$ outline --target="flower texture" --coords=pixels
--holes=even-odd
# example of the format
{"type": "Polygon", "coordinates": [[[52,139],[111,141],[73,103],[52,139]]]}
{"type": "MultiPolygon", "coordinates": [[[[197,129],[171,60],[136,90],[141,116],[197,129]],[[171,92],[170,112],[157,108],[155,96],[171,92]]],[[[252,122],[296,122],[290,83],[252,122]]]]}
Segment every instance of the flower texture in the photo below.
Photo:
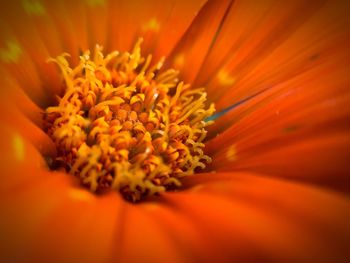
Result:
{"type": "Polygon", "coordinates": [[[348,262],[350,238],[349,162],[350,158],[350,5],[347,1],[207,0],[180,1],[68,0],[17,0],[3,3],[0,12],[0,142],[1,179],[0,184],[0,262],[287,262],[348,262]]]}

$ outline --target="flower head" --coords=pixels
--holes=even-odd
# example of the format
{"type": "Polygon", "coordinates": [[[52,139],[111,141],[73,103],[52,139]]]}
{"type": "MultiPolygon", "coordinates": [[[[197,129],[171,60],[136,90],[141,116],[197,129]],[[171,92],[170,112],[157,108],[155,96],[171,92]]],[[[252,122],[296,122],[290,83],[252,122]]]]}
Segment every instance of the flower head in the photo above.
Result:
{"type": "Polygon", "coordinates": [[[1,181],[0,186],[0,260],[6,262],[307,262],[345,262],[348,258],[350,207],[349,193],[350,99],[349,4],[342,1],[201,1],[107,1],[61,1],[27,0],[9,2],[1,9],[0,36],[0,146],[1,181]]]}
{"type": "Polygon", "coordinates": [[[52,60],[58,64],[61,69],[64,80],[64,94],[57,105],[46,109],[44,119],[45,130],[56,144],[58,155],[52,160],[51,166],[57,166],[80,178],[82,183],[94,192],[112,188],[119,191],[128,199],[135,201],[139,200],[144,196],[157,194],[170,187],[181,185],[180,178],[193,174],[196,168],[203,168],[211,159],[203,153],[204,141],[206,134],[205,127],[212,122],[204,120],[212,115],[215,110],[213,105],[205,109],[206,94],[203,88],[194,89],[177,79],[178,72],[170,69],[158,74],[163,64],[162,60],[150,68],[151,54],[146,59],[141,56],[140,39],[135,46],[132,53],[120,53],[116,51],[104,57],[101,46],[96,46],[93,60],[88,50],[81,56],[79,65],[71,69],[64,55],[52,60]]]}

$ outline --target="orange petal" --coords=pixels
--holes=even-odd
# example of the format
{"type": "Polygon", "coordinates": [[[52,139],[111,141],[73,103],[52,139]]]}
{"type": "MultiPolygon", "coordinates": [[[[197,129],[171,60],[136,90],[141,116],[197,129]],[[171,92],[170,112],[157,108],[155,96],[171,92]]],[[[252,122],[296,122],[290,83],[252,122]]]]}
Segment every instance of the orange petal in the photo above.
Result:
{"type": "Polygon", "coordinates": [[[138,207],[129,206],[125,213],[125,222],[123,226],[123,233],[122,240],[120,244],[122,246],[117,250],[120,251],[120,256],[118,262],[164,262],[165,259],[168,262],[188,262],[186,254],[179,250],[176,244],[176,241],[167,229],[162,229],[156,219],[138,207]]]}
{"type": "Polygon", "coordinates": [[[52,91],[58,92],[60,88],[58,76],[55,66],[46,62],[49,57],[57,55],[63,52],[60,44],[61,42],[53,28],[52,22],[45,9],[43,14],[30,14],[24,9],[25,3],[38,3],[41,1],[13,1],[2,10],[2,19],[0,28],[1,38],[0,43],[1,51],[4,55],[0,61],[5,72],[17,80],[20,85],[35,102],[41,105],[49,100],[52,96],[52,91]],[[46,26],[50,27],[49,31],[46,27],[46,26]]]}
{"type": "MultiPolygon", "coordinates": [[[[25,136],[17,129],[0,122],[0,137],[1,149],[0,154],[1,176],[0,192],[6,191],[10,193],[12,188],[37,179],[43,176],[43,173],[46,169],[46,164],[41,154],[25,136]]],[[[29,127],[27,135],[38,138],[36,147],[45,149],[43,153],[48,149],[45,145],[45,140],[41,140],[36,132],[30,131],[32,127],[29,127]]]]}
{"type": "Polygon", "coordinates": [[[139,36],[144,38],[143,50],[145,50],[145,54],[152,52],[156,60],[163,56],[167,56],[180,39],[202,6],[206,2],[205,0],[185,1],[165,1],[154,0],[145,2],[125,1],[109,1],[108,6],[110,20],[108,22],[109,36],[108,49],[129,50],[139,36]]]}
{"type": "MultiPolygon", "coordinates": [[[[62,203],[62,198],[67,192],[69,185],[67,181],[68,177],[60,175],[61,176],[40,172],[39,170],[35,173],[29,169],[20,171],[31,177],[27,182],[15,187],[7,188],[7,192],[1,192],[0,208],[2,212],[0,220],[1,235],[0,240],[0,257],[2,262],[30,262],[28,257],[32,249],[31,244],[37,235],[40,228],[46,217],[56,209],[62,203]]],[[[12,174],[7,172],[7,176],[17,176],[16,170],[12,174]]]]}
{"type": "Polygon", "coordinates": [[[350,94],[346,87],[350,84],[348,76],[348,63],[346,58],[342,57],[342,53],[335,53],[338,55],[292,79],[272,88],[259,99],[250,102],[232,114],[237,120],[227,131],[215,138],[206,145],[208,153],[213,155],[214,159],[212,168],[217,170],[246,169],[304,180],[325,184],[332,182],[331,185],[347,189],[348,183],[344,183],[345,177],[349,172],[346,160],[349,153],[346,149],[350,143],[346,138],[350,128],[348,122],[350,111],[347,106],[350,102],[350,94]]]}
{"type": "Polygon", "coordinates": [[[113,255],[117,247],[114,243],[115,239],[119,236],[122,231],[120,228],[121,212],[122,214],[121,206],[123,202],[118,194],[112,194],[99,198],[85,189],[73,188],[68,190],[61,199],[60,205],[42,221],[40,226],[36,230],[36,235],[30,247],[29,259],[33,262],[97,262],[112,262],[113,255]]]}
{"type": "Polygon", "coordinates": [[[173,240],[173,245],[177,251],[177,254],[182,256],[188,262],[206,262],[211,259],[215,259],[215,262],[220,262],[224,259],[219,248],[221,245],[213,246],[210,235],[208,235],[200,228],[198,228],[196,222],[194,221],[184,213],[179,213],[172,206],[158,198],[150,203],[148,202],[141,205],[140,209],[144,210],[147,215],[157,222],[158,227],[163,231],[165,231],[169,237],[173,240]]]}
{"type": "MultiPolygon", "coordinates": [[[[205,83],[212,80],[224,70],[235,79],[245,74],[250,71],[249,66],[258,62],[267,55],[271,53],[292,35],[296,29],[302,26],[305,21],[310,18],[321,5],[321,2],[291,1],[287,3],[283,3],[275,1],[265,1],[257,3],[253,1],[235,1],[229,13],[215,44],[208,55],[206,62],[202,68],[203,70],[198,78],[198,82],[205,83]]],[[[218,86],[210,86],[217,91],[219,87],[222,89],[227,89],[226,84],[230,87],[229,82],[222,81],[218,86]]],[[[214,92],[213,96],[218,96],[214,92]]]]}
{"type": "Polygon", "coordinates": [[[223,1],[208,1],[200,11],[188,30],[171,54],[167,62],[167,65],[173,68],[180,70],[182,78],[187,82],[191,82],[193,81],[203,62],[208,51],[211,47],[215,40],[216,35],[220,29],[221,25],[224,20],[229,9],[232,4],[232,1],[227,0],[223,1]]]}
{"type": "Polygon", "coordinates": [[[350,239],[350,233],[347,228],[350,217],[350,203],[348,198],[332,192],[308,186],[263,177],[246,173],[237,174],[231,173],[227,174],[214,174],[205,176],[221,177],[218,182],[214,180],[180,193],[167,193],[165,197],[176,212],[180,214],[185,214],[195,223],[197,228],[202,230],[203,238],[209,236],[213,246],[220,245],[220,251],[226,256],[227,262],[237,261],[242,262],[250,261],[255,262],[287,262],[330,261],[334,260],[339,261],[345,260],[349,255],[346,247],[350,239]]]}
{"type": "Polygon", "coordinates": [[[0,109],[3,114],[0,118],[1,128],[8,126],[12,133],[17,133],[25,138],[24,139],[33,144],[42,155],[55,155],[55,145],[45,132],[39,127],[41,120],[40,118],[41,116],[40,112],[29,104],[28,105],[30,110],[34,110],[28,113],[28,115],[32,115],[33,120],[28,119],[23,112],[18,109],[10,102],[1,102],[0,109]],[[37,125],[32,121],[38,122],[38,125],[37,125]]]}
{"type": "Polygon", "coordinates": [[[256,154],[240,153],[239,145],[237,145],[237,156],[235,160],[230,160],[223,154],[218,153],[214,158],[214,168],[218,171],[230,171],[234,170],[255,171],[273,176],[277,176],[290,179],[304,181],[322,185],[327,187],[339,189],[348,192],[350,188],[348,177],[349,173],[348,158],[350,155],[350,146],[349,131],[341,133],[335,133],[331,135],[316,136],[300,140],[295,142],[271,149],[263,151],[257,148],[256,154]]]}
{"type": "Polygon", "coordinates": [[[232,8],[232,12],[244,11],[241,16],[230,15],[226,27],[218,41],[216,50],[214,45],[212,55],[205,63],[209,67],[203,67],[202,80],[198,79],[201,83],[209,81],[209,93],[214,100],[221,99],[227,102],[235,97],[221,96],[227,92],[235,93],[235,96],[240,96],[283,81],[311,67],[326,58],[329,51],[337,47],[343,48],[343,52],[348,54],[345,43],[349,38],[350,31],[347,26],[349,19],[347,15],[350,6],[342,1],[334,1],[324,4],[317,2],[294,1],[287,3],[265,2],[261,5],[250,9],[251,2],[243,1],[232,8]],[[229,24],[245,25],[252,30],[236,30],[229,24]],[[213,61],[221,50],[225,52],[220,63],[213,61]],[[244,21],[249,15],[254,15],[251,10],[256,10],[259,15],[244,21]],[[232,83],[225,86],[223,79],[233,79],[232,83]],[[232,41],[228,41],[228,36],[232,36],[232,41]],[[224,44],[229,45],[224,48],[224,44]]]}

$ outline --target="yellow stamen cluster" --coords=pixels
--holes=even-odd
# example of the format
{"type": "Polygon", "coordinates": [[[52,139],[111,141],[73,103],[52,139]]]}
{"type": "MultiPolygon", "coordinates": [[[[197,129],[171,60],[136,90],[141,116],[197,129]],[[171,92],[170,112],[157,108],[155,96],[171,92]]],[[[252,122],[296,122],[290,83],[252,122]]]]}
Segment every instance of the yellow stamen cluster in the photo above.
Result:
{"type": "Polygon", "coordinates": [[[101,47],[97,45],[92,56],[88,50],[80,58],[80,63],[72,69],[66,59],[68,53],[49,60],[57,63],[63,75],[64,94],[59,99],[58,106],[48,107],[44,115],[44,128],[57,146],[57,155],[54,159],[55,166],[64,167],[66,171],[80,178],[81,183],[94,192],[100,192],[109,189],[119,190],[126,199],[133,201],[164,191],[169,188],[180,185],[180,178],[194,173],[196,168],[203,168],[211,159],[203,153],[203,141],[206,135],[205,128],[209,123],[204,120],[215,112],[213,104],[206,108],[206,94],[203,88],[193,89],[178,80],[178,72],[172,69],[161,72],[163,60],[151,67],[151,54],[144,59],[141,55],[141,38],[136,44],[132,53],[115,51],[104,57],[101,47]]]}

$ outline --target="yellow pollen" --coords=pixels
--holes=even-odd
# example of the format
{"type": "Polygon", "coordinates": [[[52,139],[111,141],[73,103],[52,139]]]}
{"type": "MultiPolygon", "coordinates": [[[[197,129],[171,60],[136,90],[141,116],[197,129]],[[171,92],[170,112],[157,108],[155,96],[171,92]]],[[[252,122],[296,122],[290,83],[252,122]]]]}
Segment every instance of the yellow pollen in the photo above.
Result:
{"type": "Polygon", "coordinates": [[[157,20],[156,18],[153,18],[151,19],[146,23],[142,26],[142,30],[145,31],[149,31],[158,32],[160,28],[160,24],[157,20]]]}
{"type": "Polygon", "coordinates": [[[228,148],[226,152],[226,158],[230,161],[235,161],[237,160],[237,156],[236,145],[232,145],[229,147],[228,148]]]}
{"type": "Polygon", "coordinates": [[[103,192],[110,189],[118,191],[128,200],[135,201],[181,185],[180,178],[192,174],[199,168],[203,169],[211,159],[203,153],[206,132],[205,127],[211,123],[204,120],[215,112],[214,105],[206,106],[206,94],[203,88],[193,88],[178,80],[178,72],[172,69],[162,71],[163,60],[153,65],[151,62],[152,56],[142,57],[140,46],[143,39],[139,39],[131,53],[114,51],[104,57],[101,46],[96,45],[93,55],[87,50],[80,58],[80,63],[75,67],[71,68],[65,54],[49,60],[57,63],[61,71],[63,80],[63,91],[56,106],[48,107],[44,115],[44,129],[56,144],[57,154],[53,161],[53,168],[58,169],[64,168],[67,172],[79,178],[82,184],[94,192],[103,192]]]}
{"type": "Polygon", "coordinates": [[[77,189],[73,189],[69,191],[68,194],[69,197],[76,201],[88,201],[92,200],[92,195],[85,191],[77,189]]]}
{"type": "Polygon", "coordinates": [[[233,85],[236,81],[236,79],[234,77],[230,76],[228,72],[225,70],[220,70],[217,75],[217,78],[220,84],[224,86],[228,86],[233,85]]]}
{"type": "Polygon", "coordinates": [[[18,134],[14,134],[12,142],[13,144],[13,148],[15,156],[18,161],[23,161],[24,159],[24,154],[25,152],[24,147],[24,143],[22,137],[18,134]]]}
{"type": "Polygon", "coordinates": [[[184,54],[181,53],[177,55],[176,56],[174,59],[174,67],[178,68],[179,69],[183,67],[185,61],[185,57],[184,54]]]}

